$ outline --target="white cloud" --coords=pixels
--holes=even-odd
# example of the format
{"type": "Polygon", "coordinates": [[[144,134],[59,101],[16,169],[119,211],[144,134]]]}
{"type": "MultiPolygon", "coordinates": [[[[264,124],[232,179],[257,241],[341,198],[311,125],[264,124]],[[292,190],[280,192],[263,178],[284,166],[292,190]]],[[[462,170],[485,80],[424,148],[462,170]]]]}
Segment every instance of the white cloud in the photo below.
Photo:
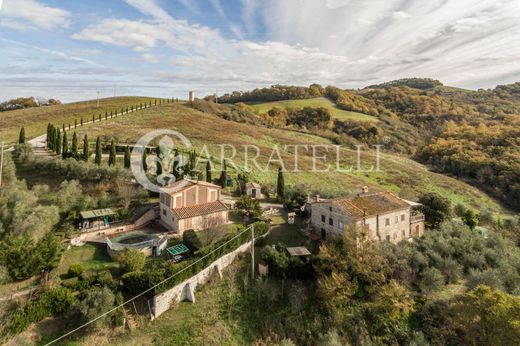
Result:
{"type": "Polygon", "coordinates": [[[8,27],[19,31],[42,29],[52,29],[56,27],[67,27],[70,23],[70,14],[68,11],[55,7],[51,7],[34,0],[5,0],[1,7],[0,14],[0,26],[8,27]]]}
{"type": "Polygon", "coordinates": [[[412,16],[408,13],[403,11],[396,11],[392,13],[392,18],[397,19],[395,20],[400,20],[409,18],[412,16]]]}

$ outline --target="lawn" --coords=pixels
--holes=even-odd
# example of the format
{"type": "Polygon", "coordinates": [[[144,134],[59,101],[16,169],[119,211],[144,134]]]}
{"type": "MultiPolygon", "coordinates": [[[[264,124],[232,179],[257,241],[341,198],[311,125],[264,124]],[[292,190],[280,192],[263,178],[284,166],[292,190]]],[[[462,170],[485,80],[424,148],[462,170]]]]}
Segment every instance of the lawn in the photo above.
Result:
{"type": "Polygon", "coordinates": [[[52,106],[38,107],[9,111],[0,112],[0,141],[4,141],[7,143],[13,143],[17,140],[21,126],[25,128],[27,140],[46,133],[47,123],[52,123],[56,126],[61,126],[62,124],[74,126],[75,119],[79,125],[82,116],[85,122],[91,121],[94,114],[97,118],[101,113],[103,120],[105,112],[118,111],[124,108],[150,101],[154,102],[155,98],[141,97],[114,97],[99,99],[99,108],[96,100],[85,101],[52,106]]]}
{"type": "Polygon", "coordinates": [[[264,114],[274,107],[289,108],[287,107],[298,108],[311,107],[315,108],[320,107],[327,108],[335,119],[342,120],[370,121],[379,122],[378,118],[373,116],[357,112],[348,111],[338,108],[336,104],[330,100],[324,97],[318,97],[318,98],[294,100],[287,100],[270,102],[260,103],[248,103],[254,110],[256,112],[260,114],[264,114]]]}
{"type": "Polygon", "coordinates": [[[105,244],[100,244],[88,243],[80,247],[72,246],[69,250],[65,250],[59,267],[56,270],[57,275],[64,275],[72,264],[81,264],[86,271],[92,271],[111,270],[118,267],[118,264],[112,260],[107,251],[105,244]]]}

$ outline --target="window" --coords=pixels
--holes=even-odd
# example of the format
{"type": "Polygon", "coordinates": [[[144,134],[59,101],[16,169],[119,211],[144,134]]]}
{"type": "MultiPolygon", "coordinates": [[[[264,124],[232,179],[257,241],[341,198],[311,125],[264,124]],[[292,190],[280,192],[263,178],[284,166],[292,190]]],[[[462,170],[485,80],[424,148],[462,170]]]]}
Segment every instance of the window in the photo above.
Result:
{"type": "Polygon", "coordinates": [[[321,220],[324,224],[326,220],[326,219],[325,215],[321,215],[321,220]]]}
{"type": "Polygon", "coordinates": [[[386,238],[387,241],[390,241],[390,235],[387,235],[386,238]]]}
{"type": "Polygon", "coordinates": [[[402,230],[402,236],[403,238],[407,236],[406,235],[405,230],[402,230]]]}
{"type": "Polygon", "coordinates": [[[397,233],[398,232],[394,233],[393,238],[395,241],[397,238],[397,233]]]}
{"type": "Polygon", "coordinates": [[[338,229],[342,231],[344,230],[344,223],[340,221],[338,223],[338,229]]]}
{"type": "Polygon", "coordinates": [[[395,220],[396,225],[399,221],[399,218],[396,214],[395,219],[395,220]]]}
{"type": "Polygon", "coordinates": [[[331,218],[329,218],[329,225],[331,225],[332,227],[333,223],[333,219],[331,218]]]}
{"type": "Polygon", "coordinates": [[[405,221],[406,217],[405,214],[402,214],[401,217],[401,221],[405,221]]]}
{"type": "Polygon", "coordinates": [[[390,224],[390,218],[386,218],[385,221],[385,226],[389,226],[390,224]]]}
{"type": "Polygon", "coordinates": [[[163,211],[163,215],[166,216],[166,209],[161,210],[163,211]]]}
{"type": "Polygon", "coordinates": [[[332,211],[332,206],[329,206],[329,211],[332,211]]]}

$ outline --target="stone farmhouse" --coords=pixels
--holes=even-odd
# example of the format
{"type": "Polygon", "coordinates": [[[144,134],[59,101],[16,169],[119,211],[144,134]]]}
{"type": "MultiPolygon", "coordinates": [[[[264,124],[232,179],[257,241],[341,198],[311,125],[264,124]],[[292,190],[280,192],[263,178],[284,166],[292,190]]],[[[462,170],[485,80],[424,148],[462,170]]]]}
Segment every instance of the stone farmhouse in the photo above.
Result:
{"type": "Polygon", "coordinates": [[[228,208],[221,200],[221,187],[207,182],[188,179],[183,179],[160,189],[160,221],[167,229],[180,235],[187,230],[201,230],[217,226],[224,223],[228,222],[228,208]]]}
{"type": "Polygon", "coordinates": [[[420,236],[424,233],[424,215],[417,210],[419,204],[402,199],[390,192],[383,192],[369,193],[368,188],[364,187],[362,192],[352,197],[342,197],[329,200],[320,200],[319,197],[309,203],[311,216],[310,223],[314,231],[318,231],[322,239],[326,240],[330,235],[341,234],[349,227],[356,227],[365,232],[368,237],[380,241],[385,240],[394,243],[420,236]]]}

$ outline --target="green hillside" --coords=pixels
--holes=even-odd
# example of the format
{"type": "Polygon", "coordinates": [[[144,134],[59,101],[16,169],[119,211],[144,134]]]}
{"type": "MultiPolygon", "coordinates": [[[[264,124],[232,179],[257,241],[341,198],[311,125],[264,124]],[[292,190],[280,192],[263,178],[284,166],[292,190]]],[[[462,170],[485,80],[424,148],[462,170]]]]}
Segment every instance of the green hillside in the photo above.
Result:
{"type": "Polygon", "coordinates": [[[248,103],[255,111],[261,114],[264,114],[274,107],[295,108],[299,108],[310,107],[314,108],[321,107],[328,109],[334,118],[341,120],[371,121],[378,122],[378,118],[373,116],[357,112],[343,110],[339,108],[330,100],[324,97],[318,97],[316,98],[306,99],[288,100],[269,102],[248,103]]]}
{"type": "Polygon", "coordinates": [[[96,100],[85,101],[51,106],[36,107],[10,111],[0,112],[0,140],[10,143],[14,143],[17,139],[20,128],[25,127],[27,139],[46,133],[47,124],[52,123],[57,126],[73,124],[76,119],[79,123],[82,116],[85,122],[91,120],[93,115],[97,117],[101,114],[104,118],[105,112],[118,111],[124,108],[155,100],[154,98],[142,97],[114,97],[99,99],[99,108],[96,100]]]}
{"type": "MultiPolygon", "coordinates": [[[[180,104],[167,104],[135,112],[127,116],[89,125],[77,130],[80,139],[86,132],[92,140],[98,135],[107,143],[113,138],[118,143],[132,144],[145,133],[158,129],[176,129],[189,138],[196,148],[200,148],[206,143],[212,156],[217,157],[220,152],[219,143],[231,144],[239,148],[247,144],[259,146],[261,151],[258,161],[261,166],[265,165],[271,153],[274,144],[281,148],[285,145],[303,144],[333,144],[329,139],[298,131],[271,128],[225,120],[214,115],[198,111],[180,104]],[[225,128],[226,132],[217,130],[225,128]]],[[[374,190],[390,189],[405,198],[416,199],[421,193],[434,191],[451,198],[454,203],[462,203],[480,209],[489,209],[495,211],[505,211],[498,202],[479,190],[459,180],[429,171],[426,167],[406,157],[394,154],[381,154],[381,172],[361,173],[335,172],[333,166],[329,172],[315,173],[309,172],[287,173],[285,178],[287,183],[292,185],[303,184],[310,192],[330,196],[344,195],[358,191],[362,185],[367,185],[374,190]]],[[[265,173],[252,170],[253,179],[263,183],[275,184],[277,167],[271,166],[269,172],[265,173]]],[[[356,163],[356,151],[343,148],[340,152],[342,169],[356,163]]],[[[300,149],[301,158],[299,164],[300,170],[310,170],[313,161],[310,154],[300,149]]],[[[374,150],[363,152],[363,168],[375,165],[374,150]]],[[[288,171],[293,167],[294,157],[290,152],[282,152],[288,171]]],[[[234,160],[240,167],[244,162],[244,154],[239,152],[234,160]]],[[[330,163],[334,160],[335,152],[329,152],[330,163]]],[[[324,168],[319,161],[317,168],[324,168]]]]}

